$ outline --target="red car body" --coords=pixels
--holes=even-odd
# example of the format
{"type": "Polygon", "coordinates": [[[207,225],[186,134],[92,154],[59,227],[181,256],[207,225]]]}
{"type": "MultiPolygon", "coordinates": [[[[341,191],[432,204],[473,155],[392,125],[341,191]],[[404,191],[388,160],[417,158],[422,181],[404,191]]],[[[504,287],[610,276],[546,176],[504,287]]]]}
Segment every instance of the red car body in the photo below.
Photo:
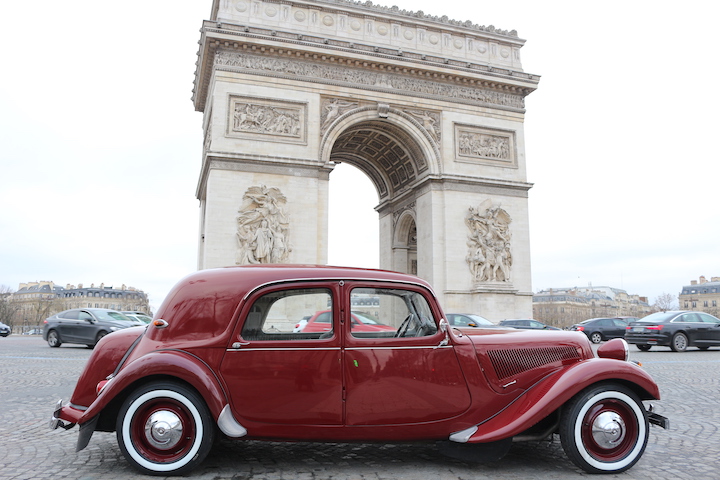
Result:
{"type": "Polygon", "coordinates": [[[206,457],[216,433],[239,439],[406,442],[439,440],[450,455],[462,454],[468,448],[491,451],[501,457],[514,439],[542,439],[559,432],[567,455],[580,467],[591,472],[612,473],[628,469],[640,458],[647,442],[649,422],[667,427],[667,419],[646,410],[641,401],[661,398],[654,380],[635,364],[627,361],[627,345],[620,338],[604,344],[596,356],[584,334],[559,331],[540,335],[510,328],[450,328],[429,284],[413,276],[384,271],[347,268],[273,265],[237,267],[200,271],[180,280],[164,301],[150,325],[115,332],[100,340],[78,381],[69,403],[56,406],[51,427],[80,425],[78,451],[86,446],[94,430],[116,431],[121,450],[130,463],[143,472],[162,475],[187,473],[206,457]],[[360,332],[347,327],[352,304],[371,298],[376,302],[378,321],[391,326],[391,331],[360,332]],[[332,313],[333,330],[324,333],[292,332],[299,319],[321,306],[332,313]]]}

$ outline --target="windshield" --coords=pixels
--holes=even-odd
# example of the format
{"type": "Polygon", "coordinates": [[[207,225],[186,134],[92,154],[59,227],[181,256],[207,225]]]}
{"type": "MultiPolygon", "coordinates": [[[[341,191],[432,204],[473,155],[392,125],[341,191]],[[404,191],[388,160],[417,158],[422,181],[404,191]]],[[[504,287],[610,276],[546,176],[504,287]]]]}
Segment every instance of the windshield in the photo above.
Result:
{"type": "Polygon", "coordinates": [[[120,321],[133,322],[134,320],[130,318],[119,312],[113,311],[91,311],[97,318],[101,320],[114,321],[120,321]]]}
{"type": "Polygon", "coordinates": [[[645,322],[650,322],[657,323],[669,321],[678,314],[677,313],[665,312],[657,312],[642,318],[640,321],[645,322]]]}

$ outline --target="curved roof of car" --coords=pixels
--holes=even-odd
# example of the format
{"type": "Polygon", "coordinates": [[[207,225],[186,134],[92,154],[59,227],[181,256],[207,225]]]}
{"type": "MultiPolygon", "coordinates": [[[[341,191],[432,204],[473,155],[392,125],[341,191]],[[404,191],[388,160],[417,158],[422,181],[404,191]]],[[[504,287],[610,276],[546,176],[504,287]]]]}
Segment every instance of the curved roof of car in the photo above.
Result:
{"type": "Polygon", "coordinates": [[[167,321],[171,326],[176,319],[191,319],[194,326],[184,325],[183,330],[189,335],[218,336],[223,334],[241,301],[259,287],[276,283],[285,282],[328,280],[376,280],[380,281],[409,283],[421,286],[432,292],[431,286],[425,281],[415,276],[389,271],[357,268],[309,265],[294,265],[261,264],[202,270],[191,274],[179,281],[169,293],[161,305],[155,317],[167,321]]]}

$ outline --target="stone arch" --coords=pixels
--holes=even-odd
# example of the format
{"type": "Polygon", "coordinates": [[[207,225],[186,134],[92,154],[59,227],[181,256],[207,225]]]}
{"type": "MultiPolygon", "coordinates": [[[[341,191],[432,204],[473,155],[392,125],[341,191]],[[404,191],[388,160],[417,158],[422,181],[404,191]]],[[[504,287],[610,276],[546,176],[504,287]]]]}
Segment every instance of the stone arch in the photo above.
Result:
{"type": "Polygon", "coordinates": [[[387,108],[383,111],[381,105],[375,107],[362,107],[347,112],[337,118],[329,127],[323,136],[321,143],[321,161],[326,164],[330,162],[337,163],[346,162],[358,168],[368,176],[376,187],[381,202],[392,199],[404,192],[421,178],[434,173],[439,173],[441,164],[439,150],[429,133],[412,117],[398,109],[387,108]]]}
{"type": "Polygon", "coordinates": [[[414,210],[414,204],[403,210],[396,217],[393,227],[394,228],[392,245],[393,253],[393,269],[413,274],[418,274],[417,261],[417,225],[416,214],[414,210]]]}

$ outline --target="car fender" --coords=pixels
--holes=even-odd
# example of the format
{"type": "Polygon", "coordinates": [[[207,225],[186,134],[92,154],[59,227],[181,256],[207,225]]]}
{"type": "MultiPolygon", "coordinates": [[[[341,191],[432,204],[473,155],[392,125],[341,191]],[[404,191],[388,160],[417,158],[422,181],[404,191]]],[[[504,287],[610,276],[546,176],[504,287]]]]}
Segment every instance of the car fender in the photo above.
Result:
{"type": "Polygon", "coordinates": [[[647,373],[634,363],[606,358],[592,358],[578,363],[562,371],[555,372],[545,377],[497,414],[476,426],[453,435],[451,439],[458,442],[481,443],[497,441],[512,437],[521,433],[545,418],[585,388],[598,382],[614,381],[624,384],[636,391],[642,400],[661,399],[657,385],[647,373]]]}
{"type": "Polygon", "coordinates": [[[121,369],[119,373],[103,386],[97,398],[89,407],[78,420],[79,425],[87,422],[99,415],[110,402],[120,395],[124,396],[127,389],[151,376],[175,377],[189,384],[198,391],[205,401],[214,418],[218,419],[223,409],[228,403],[227,396],[219,380],[208,366],[195,356],[188,352],[180,350],[160,350],[145,355],[131,362],[121,369]]]}

